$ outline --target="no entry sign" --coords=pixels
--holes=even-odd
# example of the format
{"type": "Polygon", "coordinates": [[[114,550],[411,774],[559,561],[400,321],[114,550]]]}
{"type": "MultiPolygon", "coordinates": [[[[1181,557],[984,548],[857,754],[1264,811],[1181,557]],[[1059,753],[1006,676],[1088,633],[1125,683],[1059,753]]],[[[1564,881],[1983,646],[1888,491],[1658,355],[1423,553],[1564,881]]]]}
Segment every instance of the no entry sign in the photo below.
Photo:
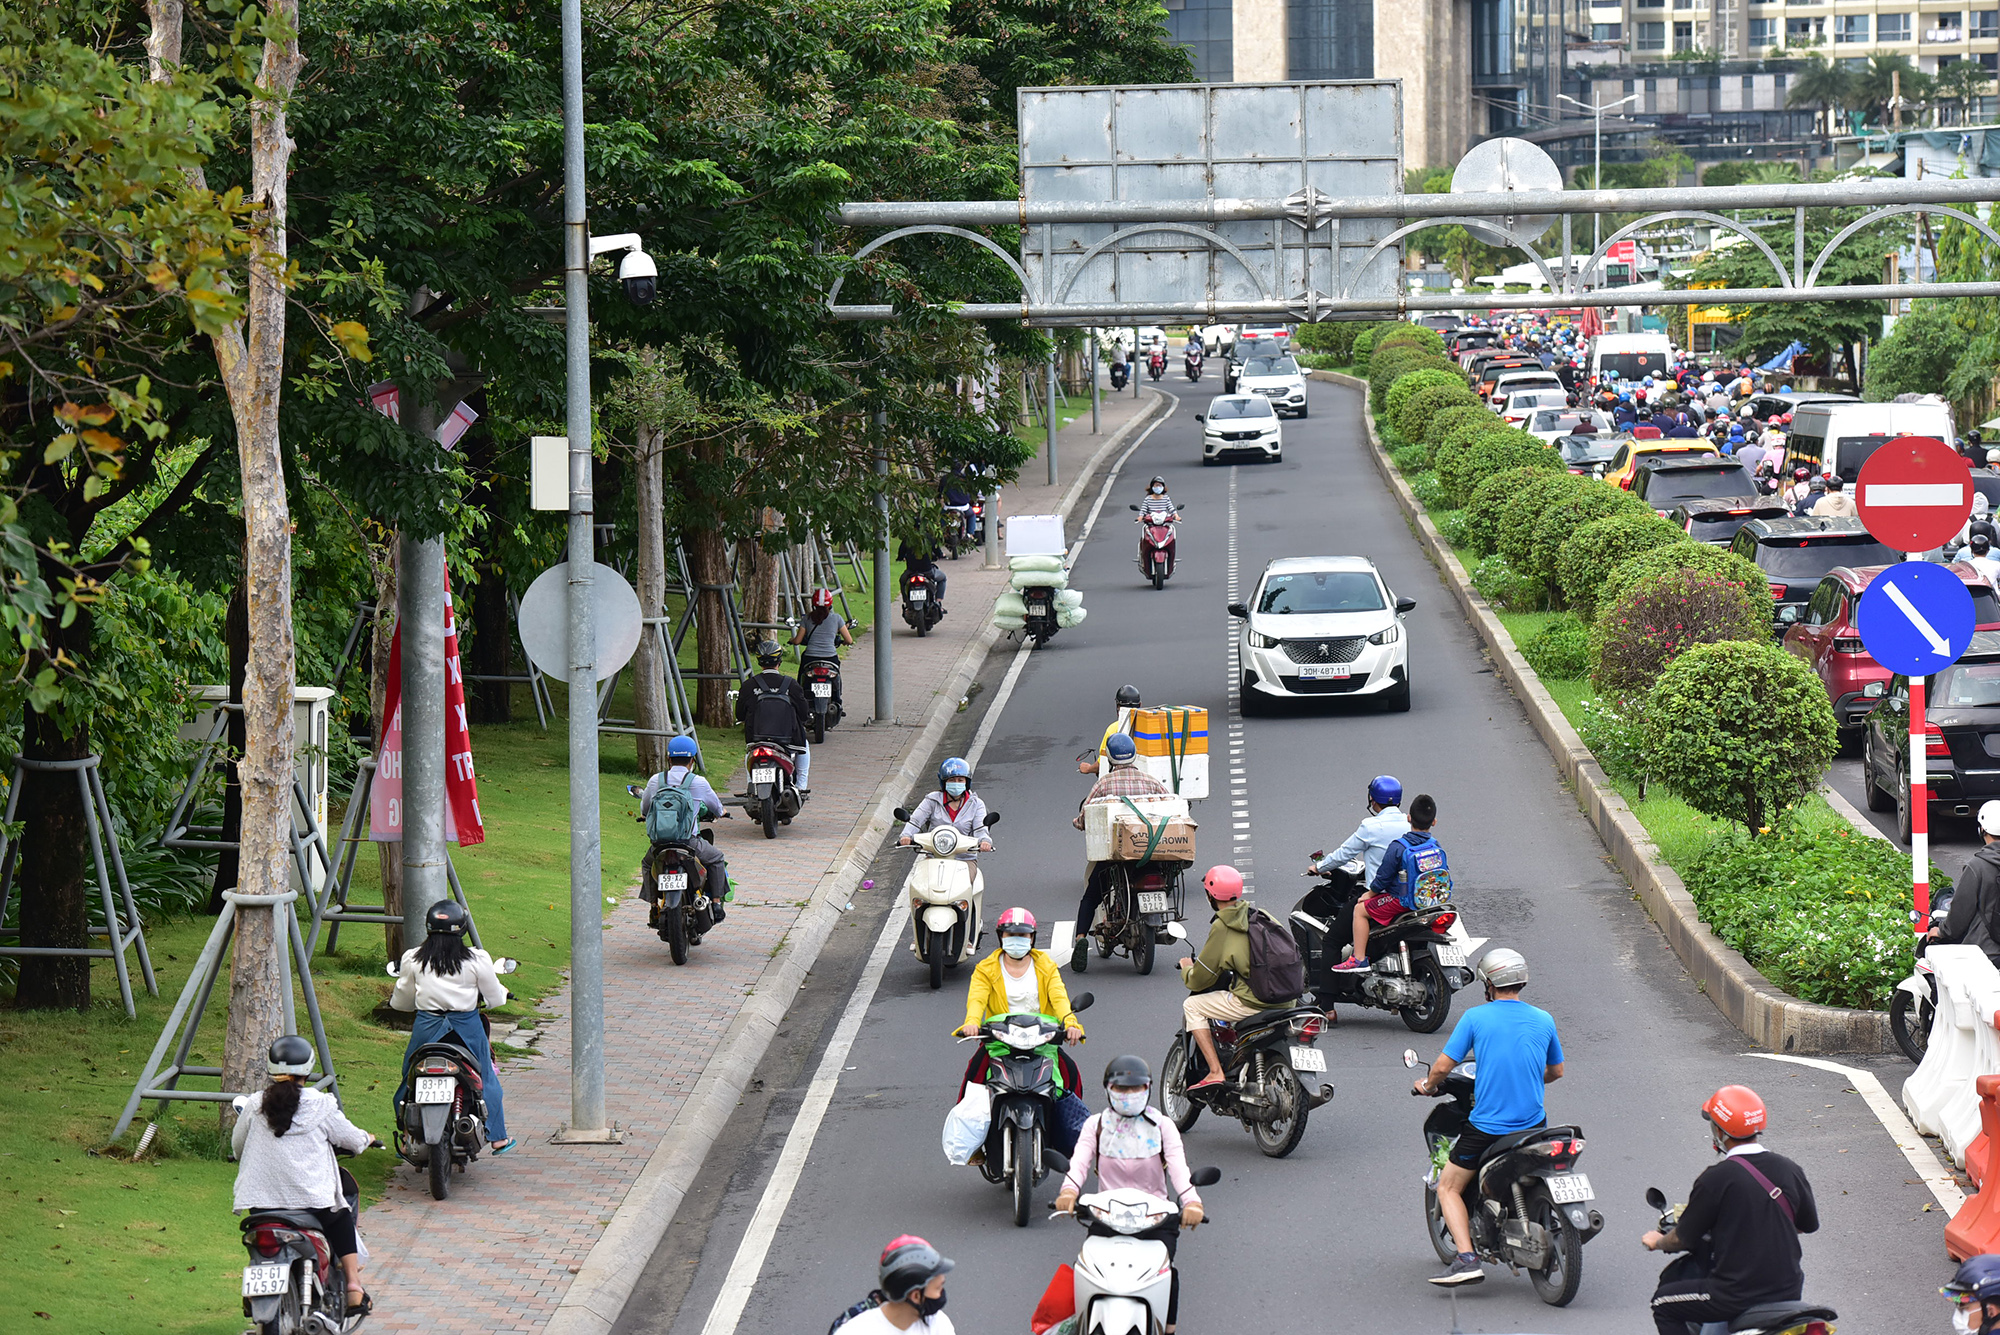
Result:
{"type": "Polygon", "coordinates": [[[1858,475],[1855,497],[1858,513],[1868,532],[1883,544],[1905,553],[1924,552],[1940,546],[1958,533],[1971,511],[1973,494],[1967,462],[1942,441],[1932,438],[1911,436],[1895,439],[1881,446],[1865,461],[1858,475]]]}

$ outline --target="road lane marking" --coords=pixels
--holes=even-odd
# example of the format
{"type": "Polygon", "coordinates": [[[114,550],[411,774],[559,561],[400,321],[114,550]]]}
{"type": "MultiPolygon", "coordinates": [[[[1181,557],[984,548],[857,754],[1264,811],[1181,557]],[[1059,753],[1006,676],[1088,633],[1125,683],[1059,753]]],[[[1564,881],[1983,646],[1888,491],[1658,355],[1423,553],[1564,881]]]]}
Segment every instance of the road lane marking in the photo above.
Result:
{"type": "Polygon", "coordinates": [[[1822,1059],[1785,1054],[1753,1052],[1744,1055],[1815,1068],[1845,1076],[1860,1095],[1949,1218],[1954,1217],[1964,1205],[1966,1198],[1949,1169],[1944,1166],[1872,1072],[1822,1059]]]}
{"type": "MultiPolygon", "coordinates": [[[[1233,617],[1225,617],[1225,662],[1228,759],[1232,804],[1233,825],[1232,842],[1232,863],[1243,877],[1245,898],[1254,901],[1254,859],[1247,796],[1247,763],[1242,716],[1243,669],[1241,624],[1233,617]]],[[[1227,602],[1240,601],[1239,556],[1239,466],[1231,465],[1229,476],[1227,526],[1227,602]]]]}

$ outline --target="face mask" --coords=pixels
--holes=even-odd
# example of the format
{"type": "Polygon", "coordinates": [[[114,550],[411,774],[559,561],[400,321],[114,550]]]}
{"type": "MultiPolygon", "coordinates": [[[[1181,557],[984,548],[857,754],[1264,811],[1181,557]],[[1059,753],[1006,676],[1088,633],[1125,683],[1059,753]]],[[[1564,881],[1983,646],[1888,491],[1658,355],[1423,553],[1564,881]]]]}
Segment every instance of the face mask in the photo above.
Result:
{"type": "Polygon", "coordinates": [[[1025,957],[1032,948],[1032,937],[1017,935],[1009,935],[1001,939],[1001,948],[1010,958],[1018,960],[1025,957]]]}
{"type": "Polygon", "coordinates": [[[1130,1090],[1114,1089],[1108,1090],[1108,1103],[1113,1111],[1123,1116],[1132,1117],[1141,1114],[1148,1105],[1148,1091],[1144,1089],[1130,1090]]]}
{"type": "Polygon", "coordinates": [[[1958,1307],[1953,1314],[1953,1329],[1961,1335],[1978,1335],[1979,1330],[1976,1313],[1978,1309],[1972,1306],[1958,1307]]]}
{"type": "Polygon", "coordinates": [[[1164,488],[1159,486],[1155,486],[1150,489],[1153,495],[1159,495],[1164,493],[1164,488]]]}
{"type": "Polygon", "coordinates": [[[949,795],[955,797],[964,795],[968,788],[968,782],[964,780],[948,780],[944,786],[944,791],[949,795]]]}
{"type": "Polygon", "coordinates": [[[934,1298],[924,1294],[918,1305],[920,1315],[926,1319],[942,1311],[946,1305],[947,1295],[942,1291],[934,1298]]]}

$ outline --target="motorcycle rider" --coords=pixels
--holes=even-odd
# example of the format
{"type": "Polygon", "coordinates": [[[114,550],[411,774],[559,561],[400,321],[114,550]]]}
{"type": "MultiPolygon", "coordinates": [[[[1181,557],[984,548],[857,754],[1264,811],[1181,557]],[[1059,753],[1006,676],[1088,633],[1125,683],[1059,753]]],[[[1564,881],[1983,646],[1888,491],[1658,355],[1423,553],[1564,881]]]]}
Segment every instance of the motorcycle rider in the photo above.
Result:
{"type": "MultiPolygon", "coordinates": [[[[1700,1174],[1672,1232],[1647,1231],[1640,1240],[1648,1249],[1663,1252],[1694,1252],[1693,1264],[1677,1263],[1665,1271],[1650,1304],[1660,1335],[1692,1335],[1702,1323],[1729,1321],[1757,1305],[1798,1300],[1804,1287],[1799,1234],[1818,1231],[1819,1219],[1811,1187],[1799,1165],[1759,1143],[1768,1121],[1765,1104],[1753,1090],[1738,1084],[1719,1088],[1702,1106],[1714,1152],[1723,1158],[1700,1174]]],[[[1483,1059],[1478,1078],[1487,1079],[1483,1059]]]]}
{"type": "MultiPolygon", "coordinates": [[[[845,619],[833,610],[834,597],[832,591],[823,587],[813,590],[808,618],[796,630],[791,643],[802,646],[799,663],[799,679],[803,683],[807,666],[815,662],[839,662],[839,646],[853,646],[853,638],[845,619]]],[[[843,699],[841,678],[836,671],[833,681],[833,702],[837,707],[843,699]]]]}
{"type": "MultiPolygon", "coordinates": [[[[1169,524],[1178,519],[1178,508],[1169,495],[1165,479],[1156,475],[1150,480],[1146,495],[1139,504],[1139,512],[1134,522],[1142,526],[1169,524]]],[[[1142,569],[1146,567],[1147,551],[1143,534],[1140,541],[1138,554],[1142,569]]],[[[1172,574],[1176,562],[1177,548],[1168,548],[1168,575],[1172,574]]]]}
{"type": "MultiPolygon", "coordinates": [[[[1107,1110],[1093,1115],[1083,1124],[1069,1168],[1055,1202],[1056,1212],[1070,1215],[1094,1168],[1103,1191],[1132,1188],[1163,1199],[1179,1200],[1179,1218],[1169,1217],[1154,1227],[1130,1236],[1164,1243],[1171,1263],[1175,1256],[1180,1228],[1197,1228],[1205,1214],[1188,1169],[1181,1134],[1173,1122],[1148,1106],[1152,1077],[1147,1063],[1137,1055],[1115,1057],[1104,1070],[1107,1110]]],[[[1174,1269],[1163,1333],[1172,1335],[1176,1327],[1180,1283],[1178,1269],[1174,1269]]],[[[1094,1236],[1111,1236],[1115,1231],[1094,1222],[1088,1231],[1094,1236]]]]}
{"type": "Polygon", "coordinates": [[[1409,819],[1410,829],[1389,844],[1369,885],[1369,893],[1358,898],[1353,909],[1353,955],[1334,967],[1334,971],[1366,972],[1370,967],[1366,950],[1371,923],[1386,925],[1397,917],[1416,908],[1415,891],[1408,851],[1436,842],[1430,832],[1435,823],[1437,811],[1433,797],[1420,793],[1412,803],[1409,819]]]}
{"type": "Polygon", "coordinates": [[[1369,814],[1341,846],[1316,862],[1309,863],[1310,870],[1316,873],[1341,865],[1360,855],[1364,861],[1366,882],[1373,883],[1389,844],[1410,830],[1410,822],[1400,808],[1403,790],[1399,780],[1393,776],[1381,775],[1371,780],[1367,789],[1367,807],[1369,814]]]}
{"type": "MultiPolygon", "coordinates": [[[[1037,948],[1038,924],[1030,911],[1016,905],[1002,913],[995,927],[1000,946],[975,967],[969,983],[964,1020],[952,1035],[961,1039],[977,1033],[984,1020],[994,1015],[1025,1014],[1047,1015],[1063,1025],[1068,1043],[1081,1044],[1086,1038],[1053,957],[1037,948]]],[[[1051,1146],[1068,1155],[1088,1112],[1080,1097],[1081,1077],[1073,1061],[1058,1049],[1057,1060],[1063,1091],[1049,1129],[1051,1146]]],[[[963,1097],[965,1085],[984,1081],[989,1057],[982,1045],[969,1061],[959,1097],[963,1097]]]]}
{"type": "Polygon", "coordinates": [[[490,1147],[495,1155],[507,1153],[517,1142],[506,1134],[502,1087],[478,1007],[503,1005],[509,997],[487,952],[464,941],[470,922],[464,906],[449,898],[435,903],[424,913],[425,943],[403,953],[390,1003],[393,1010],[416,1013],[404,1061],[404,1075],[420,1046],[450,1038],[471,1052],[480,1065],[490,1147]]]}
{"type": "Polygon", "coordinates": [[[794,757],[794,781],[802,801],[809,796],[810,747],[807,729],[811,707],[798,681],[777,671],[782,659],[782,648],[772,639],[758,644],[756,655],[761,671],[744,680],[736,701],[736,719],[743,725],[745,741],[773,743],[789,748],[794,757]]]}
{"type": "Polygon", "coordinates": [[[1503,1136],[1545,1125],[1544,1087],[1564,1075],[1564,1056],[1551,1015],[1519,999],[1530,973],[1525,958],[1511,948],[1488,949],[1475,972],[1485,987],[1486,1004],[1473,1007],[1462,1016],[1441,1054],[1413,1088],[1430,1096],[1454,1067],[1472,1057],[1479,1063],[1474,1102],[1467,1129],[1457,1138],[1435,1190],[1457,1254],[1447,1271],[1430,1282],[1447,1286],[1482,1282],[1484,1275],[1478,1256],[1472,1251],[1468,1211],[1464,1196],[1485,1151],[1503,1136]]]}
{"type": "Polygon", "coordinates": [[[2000,1255],[1984,1254],[1967,1258],[1959,1267],[1952,1280],[1939,1290],[1954,1304],[1954,1331],[1961,1335],[1987,1335],[2000,1330],[2000,1255]]]}
{"type": "Polygon", "coordinates": [[[954,1268],[955,1262],[942,1256],[930,1243],[914,1235],[902,1235],[888,1242],[878,1261],[878,1286],[865,1301],[837,1318],[827,1335],[839,1330],[846,1335],[885,1335],[920,1329],[923,1335],[954,1335],[954,1324],[943,1312],[946,1301],[944,1276],[954,1268]]]}
{"type": "Polygon", "coordinates": [[[1182,1004],[1184,1021],[1205,1060],[1207,1074],[1187,1087],[1192,1091],[1224,1083],[1222,1065],[1210,1027],[1210,1020],[1238,1021],[1255,1015],[1260,1011],[1293,1004],[1292,1000],[1276,1003],[1264,1002],[1249,988],[1251,961],[1247,920],[1250,906],[1242,900],[1242,875],[1229,865],[1216,865],[1203,876],[1203,887],[1215,915],[1199,955],[1178,960],[1189,995],[1182,1004]],[[1226,989],[1217,987],[1226,972],[1234,977],[1226,989]]]}
{"type": "Polygon", "coordinates": [[[1984,578],[1990,583],[2000,581],[2000,560],[1992,555],[1992,541],[1984,532],[1972,534],[1968,541],[1964,558],[1984,578]]]}
{"type": "Polygon", "coordinates": [[[951,826],[977,844],[962,845],[956,856],[962,860],[976,861],[978,853],[991,851],[993,847],[989,831],[985,825],[986,808],[981,797],[970,786],[971,769],[967,761],[959,757],[950,757],[940,763],[938,771],[939,790],[926,795],[905,824],[898,841],[900,845],[910,845],[916,836],[942,826],[951,826]]]}
{"type": "Polygon", "coordinates": [[[1930,926],[1924,935],[1929,942],[1978,946],[1990,958],[2000,962],[2000,799],[1982,803],[1976,818],[1983,845],[1965,864],[1955,883],[1951,906],[1943,924],[1930,926]]]}
{"type": "MultiPolygon", "coordinates": [[[[699,759],[698,745],[694,737],[683,734],[670,739],[668,746],[668,769],[649,778],[641,797],[641,818],[649,816],[660,791],[665,786],[688,786],[703,819],[716,820],[723,816],[723,807],[710,782],[693,770],[699,759]]],[[[726,859],[720,850],[697,832],[681,843],[701,862],[706,874],[706,892],[712,902],[712,918],[718,924],[726,917],[724,902],[733,896],[728,883],[726,859]]],[[[654,884],[653,854],[649,848],[643,867],[644,883],[649,886],[654,884]]]]}
{"type": "Polygon", "coordinates": [[[906,567],[903,584],[906,588],[910,575],[922,574],[928,577],[936,609],[940,618],[945,612],[944,603],[946,576],[936,562],[938,547],[934,539],[926,537],[904,539],[899,545],[898,555],[906,567]]]}
{"type": "Polygon", "coordinates": [[[1132,713],[1143,705],[1137,686],[1126,684],[1120,686],[1115,693],[1116,716],[1103,732],[1095,756],[1087,753],[1078,761],[1079,774],[1099,774],[1099,759],[1106,756],[1109,743],[1112,737],[1119,734],[1129,734],[1132,713]]]}
{"type": "MultiPolygon", "coordinates": [[[[1167,785],[1136,768],[1136,748],[1131,738],[1122,733],[1111,734],[1104,746],[1109,769],[1093,786],[1073,821],[1074,828],[1084,829],[1082,806],[1116,801],[1124,797],[1171,795],[1167,785]]],[[[1110,863],[1091,863],[1087,871],[1086,890],[1079,904],[1071,960],[1072,968],[1081,971],[1087,959],[1090,926],[1109,886],[1110,863]]]]}
{"type": "Polygon", "coordinates": [[[332,1151],[337,1148],[359,1153],[382,1143],[347,1119],[334,1095],[305,1087],[315,1064],[315,1048],[304,1038],[288,1034],[271,1043],[265,1064],[272,1080],[265,1089],[247,1097],[231,1133],[232,1151],[238,1162],[232,1208],[236,1211],[295,1210],[315,1217],[345,1276],[348,1315],[365,1315],[372,1310],[372,1299],[364,1290],[355,1218],[344,1196],[332,1151]]]}

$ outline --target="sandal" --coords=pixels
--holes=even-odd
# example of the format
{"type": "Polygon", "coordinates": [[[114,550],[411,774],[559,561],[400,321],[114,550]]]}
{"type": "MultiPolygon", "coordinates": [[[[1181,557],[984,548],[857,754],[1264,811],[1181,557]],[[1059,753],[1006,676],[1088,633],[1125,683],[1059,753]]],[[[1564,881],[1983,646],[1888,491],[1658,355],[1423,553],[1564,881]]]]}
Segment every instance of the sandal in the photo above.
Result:
{"type": "Polygon", "coordinates": [[[518,1146],[518,1138],[510,1137],[497,1142],[493,1142],[490,1147],[491,1152],[496,1156],[504,1154],[512,1150],[518,1146]]]}
{"type": "Polygon", "coordinates": [[[1226,1083],[1225,1077],[1218,1074],[1212,1074],[1186,1087],[1191,1092],[1197,1090],[1219,1086],[1226,1083]]]}
{"type": "Polygon", "coordinates": [[[371,1295],[364,1290],[358,1303],[352,1296],[355,1291],[350,1288],[346,1309],[346,1315],[350,1317],[359,1316],[364,1317],[372,1313],[373,1308],[371,1295]]]}

